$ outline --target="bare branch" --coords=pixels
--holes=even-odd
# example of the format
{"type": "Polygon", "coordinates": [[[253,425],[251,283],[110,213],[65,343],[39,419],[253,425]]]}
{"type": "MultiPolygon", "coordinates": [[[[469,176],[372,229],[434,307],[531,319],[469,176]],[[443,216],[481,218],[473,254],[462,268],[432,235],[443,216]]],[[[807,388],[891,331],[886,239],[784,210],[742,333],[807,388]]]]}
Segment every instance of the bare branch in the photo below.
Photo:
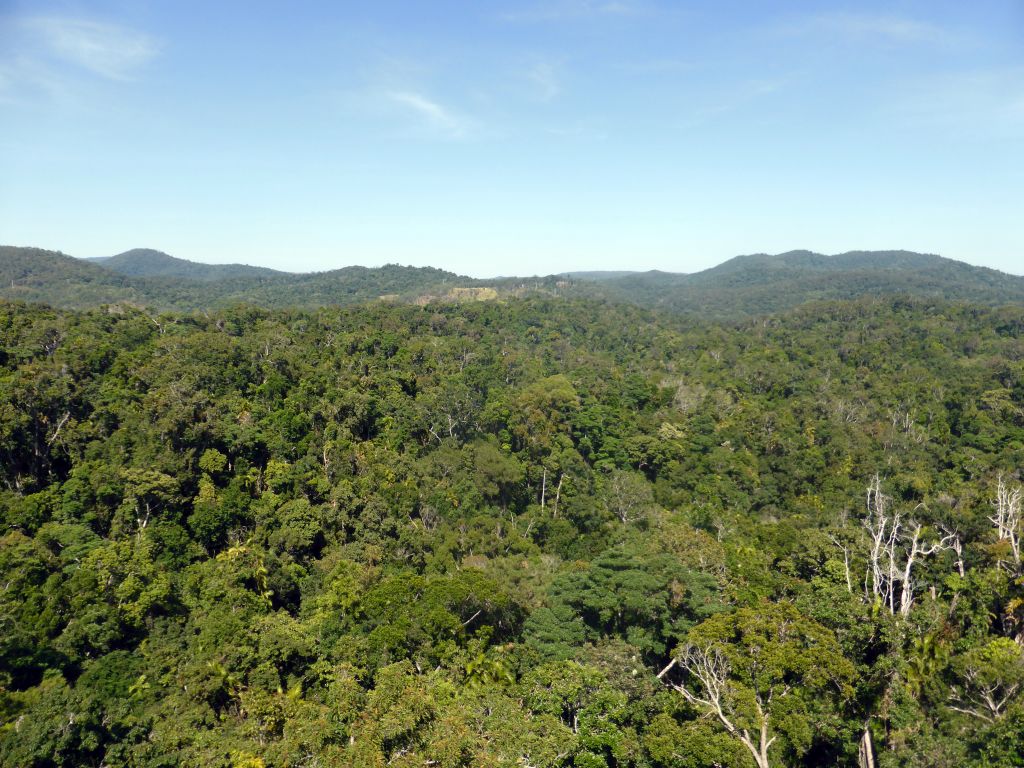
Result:
{"type": "Polygon", "coordinates": [[[937,552],[960,546],[957,531],[949,532],[937,541],[926,544],[922,540],[923,525],[913,520],[904,521],[900,512],[896,510],[889,514],[890,499],[881,491],[880,478],[876,473],[867,490],[867,515],[863,523],[869,535],[871,543],[867,572],[865,576],[865,597],[873,596],[893,614],[908,616],[913,604],[915,591],[914,569],[921,559],[937,552]],[[899,607],[895,601],[899,591],[899,607]],[[869,583],[871,592],[867,592],[869,583]]]}
{"type": "Polygon", "coordinates": [[[47,438],[47,445],[52,445],[59,435],[61,430],[70,418],[70,411],[67,411],[59,421],[51,437],[47,438]]]}
{"type": "Polygon", "coordinates": [[[998,540],[1009,542],[1014,562],[1015,569],[1020,570],[1021,563],[1020,536],[1022,490],[1020,486],[1009,488],[1001,474],[998,478],[996,498],[994,503],[995,513],[989,519],[996,527],[998,540]]]}

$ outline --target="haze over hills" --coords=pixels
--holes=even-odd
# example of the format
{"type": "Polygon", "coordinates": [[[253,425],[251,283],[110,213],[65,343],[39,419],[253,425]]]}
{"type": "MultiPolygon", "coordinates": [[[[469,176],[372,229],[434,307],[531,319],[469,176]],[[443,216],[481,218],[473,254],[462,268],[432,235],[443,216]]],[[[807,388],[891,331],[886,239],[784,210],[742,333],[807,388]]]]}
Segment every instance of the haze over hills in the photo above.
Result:
{"type": "Polygon", "coordinates": [[[510,277],[480,280],[437,269],[394,265],[372,268],[353,266],[325,272],[298,274],[241,264],[209,265],[188,261],[151,249],[135,249],[110,257],[83,260],[41,249],[4,246],[0,248],[0,297],[75,308],[122,301],[163,310],[211,309],[241,302],[268,308],[343,305],[382,299],[413,302],[484,299],[534,292],[597,297],[710,318],[730,318],[771,313],[816,300],[837,300],[900,293],[922,298],[967,301],[989,305],[1024,302],[1024,278],[932,255],[903,251],[853,251],[833,256],[806,251],[738,256],[705,271],[689,274],[656,271],[574,272],[535,278],[510,277]]]}
{"type": "Polygon", "coordinates": [[[607,281],[638,274],[642,274],[642,272],[633,270],[593,270],[591,271],[575,271],[563,273],[566,277],[572,279],[594,281],[607,281]]]}

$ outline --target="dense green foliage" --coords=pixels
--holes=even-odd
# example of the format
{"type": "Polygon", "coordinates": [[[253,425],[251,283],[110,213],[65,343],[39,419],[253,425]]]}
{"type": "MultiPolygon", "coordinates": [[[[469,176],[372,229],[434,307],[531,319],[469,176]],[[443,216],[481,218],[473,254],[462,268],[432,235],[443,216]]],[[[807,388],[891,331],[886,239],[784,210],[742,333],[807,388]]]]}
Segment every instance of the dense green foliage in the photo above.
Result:
{"type": "Polygon", "coordinates": [[[732,324],[693,323],[627,306],[537,297],[512,301],[272,311],[243,307],[197,316],[150,313],[120,306],[75,313],[16,303],[0,304],[0,762],[12,766],[549,766],[667,768],[702,766],[855,765],[865,741],[879,766],[1012,766],[1024,764],[1024,582],[1013,536],[993,526],[998,490],[1010,500],[1024,466],[1024,311],[894,299],[815,305],[775,318],[732,324]],[[916,552],[909,580],[900,569],[871,577],[872,530],[890,531],[898,513],[902,526],[891,538],[897,559],[916,552]]]}

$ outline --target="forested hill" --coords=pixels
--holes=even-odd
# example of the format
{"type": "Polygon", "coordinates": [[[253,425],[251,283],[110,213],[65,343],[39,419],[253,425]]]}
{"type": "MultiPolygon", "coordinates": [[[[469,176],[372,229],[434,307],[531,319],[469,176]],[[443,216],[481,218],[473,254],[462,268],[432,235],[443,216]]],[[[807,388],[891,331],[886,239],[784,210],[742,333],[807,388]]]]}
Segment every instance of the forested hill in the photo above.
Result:
{"type": "Polygon", "coordinates": [[[160,251],[149,249],[134,249],[114,256],[94,258],[88,260],[117,273],[129,276],[154,277],[170,277],[209,282],[236,280],[257,280],[262,278],[287,277],[287,273],[261,267],[256,267],[243,264],[229,264],[209,265],[176,258],[160,251]]]}
{"type": "Polygon", "coordinates": [[[203,265],[171,257],[159,252],[141,249],[105,259],[83,260],[41,249],[0,246],[0,298],[44,303],[63,308],[84,308],[113,303],[127,303],[159,310],[210,310],[246,302],[269,308],[346,305],[383,299],[414,302],[440,298],[458,300],[475,297],[477,281],[437,269],[388,265],[379,268],[349,267],[320,273],[294,274],[241,265],[203,265]]]}
{"type": "Polygon", "coordinates": [[[711,269],[691,274],[656,272],[636,273],[602,278],[599,286],[610,295],[648,307],[655,307],[707,317],[726,318],[764,314],[789,309],[809,301],[846,299],[897,294],[904,294],[921,298],[967,301],[992,305],[1024,301],[1024,278],[932,255],[901,251],[857,251],[831,256],[804,251],[794,251],[776,255],[761,254],[736,257],[711,269]]]}
{"type": "Polygon", "coordinates": [[[0,246],[0,297],[73,308],[95,306],[106,303],[143,301],[143,295],[123,276],[85,261],[74,259],[61,253],[35,248],[0,246]]]}
{"type": "Polygon", "coordinates": [[[897,299],[817,304],[770,319],[724,325],[675,318],[624,305],[536,297],[524,300],[272,311],[243,307],[203,315],[153,314],[121,305],[78,313],[0,301],[0,766],[201,766],[216,768],[308,766],[683,768],[690,766],[854,766],[866,748],[880,766],[1005,767],[1024,762],[1024,574],[1020,549],[1019,490],[1024,462],[1024,311],[897,299]]]}
{"type": "Polygon", "coordinates": [[[954,300],[991,306],[1024,301],[1024,278],[935,256],[902,251],[854,252],[829,257],[801,250],[779,255],[740,256],[706,271],[689,275],[660,272],[581,272],[535,278],[474,279],[437,269],[389,265],[379,268],[349,267],[320,273],[294,274],[238,264],[218,265],[198,264],[144,248],[107,258],[84,261],[37,249],[0,247],[0,297],[80,309],[105,303],[128,302],[160,310],[208,310],[244,303],[273,308],[345,305],[382,299],[418,303],[434,300],[463,301],[535,294],[580,298],[602,298],[704,318],[734,319],[778,312],[813,301],[903,294],[919,298],[954,300]]]}

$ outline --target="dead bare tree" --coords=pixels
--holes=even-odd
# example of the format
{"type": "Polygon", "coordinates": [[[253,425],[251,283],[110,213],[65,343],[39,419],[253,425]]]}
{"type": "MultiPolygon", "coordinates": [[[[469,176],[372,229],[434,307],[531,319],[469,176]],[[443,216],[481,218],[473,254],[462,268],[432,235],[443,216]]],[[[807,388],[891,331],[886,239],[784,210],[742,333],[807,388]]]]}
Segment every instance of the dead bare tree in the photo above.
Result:
{"type": "Polygon", "coordinates": [[[961,673],[962,684],[952,688],[949,705],[952,710],[965,714],[987,723],[992,723],[1003,717],[1009,705],[1018,695],[1024,685],[1024,650],[1010,639],[1002,638],[992,642],[979,653],[969,654],[967,663],[961,673]]]}
{"type": "Polygon", "coordinates": [[[830,535],[829,538],[842,552],[844,556],[844,569],[846,584],[849,593],[853,594],[852,580],[850,566],[850,549],[848,544],[839,540],[836,536],[830,535]]]}
{"type": "Polygon", "coordinates": [[[956,563],[958,572],[961,578],[965,577],[965,564],[963,554],[963,543],[957,529],[951,529],[947,526],[943,525],[940,529],[950,538],[949,548],[956,554],[957,558],[956,563]]]}
{"type": "Polygon", "coordinates": [[[52,434],[46,440],[47,445],[52,445],[57,439],[61,430],[67,423],[70,417],[70,411],[66,411],[57,424],[52,434]]]}
{"type": "MultiPolygon", "coordinates": [[[[715,648],[687,645],[679,656],[675,658],[658,674],[658,678],[664,680],[667,673],[677,665],[692,679],[699,683],[699,689],[688,686],[685,682],[668,682],[669,686],[681,694],[688,702],[702,710],[708,715],[716,717],[728,733],[738,739],[750,753],[758,768],[770,768],[768,752],[776,737],[769,738],[769,717],[764,707],[771,702],[762,702],[760,694],[755,696],[759,727],[756,733],[736,725],[726,690],[730,671],[729,661],[715,648]]],[[[781,692],[782,697],[789,692],[787,688],[781,692]]]]}
{"type": "MultiPolygon", "coordinates": [[[[943,535],[936,541],[925,542],[924,537],[924,526],[914,519],[906,518],[882,490],[880,477],[877,473],[869,484],[866,494],[866,516],[863,523],[869,538],[868,559],[864,582],[865,600],[876,601],[893,615],[907,618],[913,606],[917,587],[915,569],[925,557],[946,549],[953,549],[958,554],[958,569],[963,573],[962,544],[958,531],[944,526],[940,528],[943,535]]],[[[860,768],[874,768],[875,762],[869,716],[862,733],[858,751],[860,768]]]]}
{"type": "Polygon", "coordinates": [[[858,752],[858,763],[861,768],[875,768],[874,752],[870,728],[866,725],[863,731],[859,745],[858,752]]]}
{"type": "Polygon", "coordinates": [[[994,505],[995,512],[989,519],[996,527],[998,539],[1009,543],[1015,567],[1018,571],[1021,565],[1020,542],[1020,531],[1022,490],[1020,486],[1008,487],[1002,474],[998,478],[996,498],[994,505]]]}
{"type": "Polygon", "coordinates": [[[557,486],[556,487],[555,497],[553,507],[552,517],[557,518],[558,516],[558,509],[563,483],[566,477],[564,472],[560,472],[557,486]]]}
{"type": "Polygon", "coordinates": [[[921,559],[935,553],[952,547],[957,535],[955,531],[927,545],[922,540],[923,525],[911,519],[904,520],[899,510],[891,508],[891,499],[882,492],[880,478],[876,473],[867,490],[867,516],[864,521],[871,543],[865,579],[865,596],[869,599],[873,596],[892,613],[907,617],[913,605],[915,588],[914,569],[921,559]]]}
{"type": "Polygon", "coordinates": [[[969,715],[988,723],[994,722],[1002,716],[1005,707],[1018,689],[1018,686],[1011,686],[1007,691],[998,691],[994,685],[979,687],[974,698],[969,698],[957,688],[951,695],[949,707],[954,711],[969,715]]]}

